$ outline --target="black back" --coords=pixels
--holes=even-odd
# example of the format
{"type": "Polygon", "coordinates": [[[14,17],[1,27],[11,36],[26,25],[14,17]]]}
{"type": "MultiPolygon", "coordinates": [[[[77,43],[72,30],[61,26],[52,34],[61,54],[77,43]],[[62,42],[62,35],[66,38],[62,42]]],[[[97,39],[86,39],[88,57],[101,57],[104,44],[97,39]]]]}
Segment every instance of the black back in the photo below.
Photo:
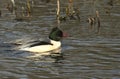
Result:
{"type": "Polygon", "coordinates": [[[28,47],[32,47],[42,45],[53,45],[49,42],[41,41],[37,41],[35,42],[28,47]]]}

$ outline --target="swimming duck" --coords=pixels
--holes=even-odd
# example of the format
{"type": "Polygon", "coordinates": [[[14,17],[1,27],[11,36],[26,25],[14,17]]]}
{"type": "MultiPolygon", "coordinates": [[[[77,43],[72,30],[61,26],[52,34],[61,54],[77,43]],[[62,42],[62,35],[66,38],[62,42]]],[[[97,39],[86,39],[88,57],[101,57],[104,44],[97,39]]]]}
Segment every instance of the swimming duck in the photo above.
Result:
{"type": "Polygon", "coordinates": [[[59,28],[58,27],[54,27],[51,31],[49,35],[49,42],[47,41],[42,41],[38,40],[40,41],[34,41],[30,43],[32,44],[28,44],[30,45],[23,48],[19,49],[23,51],[36,52],[46,52],[54,50],[61,47],[61,41],[64,36],[67,36],[65,35],[64,35],[63,31],[59,28]]]}

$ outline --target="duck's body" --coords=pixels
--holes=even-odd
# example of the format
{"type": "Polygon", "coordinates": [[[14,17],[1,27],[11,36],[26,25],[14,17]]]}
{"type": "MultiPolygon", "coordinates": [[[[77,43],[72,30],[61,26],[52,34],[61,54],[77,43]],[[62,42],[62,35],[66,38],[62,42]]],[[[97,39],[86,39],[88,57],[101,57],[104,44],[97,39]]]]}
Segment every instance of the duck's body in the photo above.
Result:
{"type": "Polygon", "coordinates": [[[37,43],[35,43],[27,47],[23,48],[20,49],[20,50],[34,52],[46,52],[54,50],[61,47],[61,42],[59,41],[50,40],[50,42],[47,42],[41,41],[37,43]]]}
{"type": "Polygon", "coordinates": [[[61,41],[59,40],[61,40],[63,36],[63,32],[57,27],[56,27],[54,28],[53,28],[49,35],[49,39],[50,41],[49,42],[43,41],[37,41],[33,42],[25,47],[20,49],[20,50],[32,52],[46,52],[51,51],[57,49],[61,47],[61,41]]]}

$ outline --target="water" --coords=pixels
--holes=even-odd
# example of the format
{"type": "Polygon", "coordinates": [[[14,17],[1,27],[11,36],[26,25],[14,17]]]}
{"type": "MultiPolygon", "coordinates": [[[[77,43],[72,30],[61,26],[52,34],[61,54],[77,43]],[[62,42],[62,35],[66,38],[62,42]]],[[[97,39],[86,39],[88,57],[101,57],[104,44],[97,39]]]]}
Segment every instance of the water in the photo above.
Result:
{"type": "MultiPolygon", "coordinates": [[[[1,6],[2,15],[0,18],[0,79],[120,79],[120,45],[120,30],[119,32],[120,26],[120,14],[119,7],[120,9],[120,4],[119,0],[115,0],[113,6],[106,4],[110,1],[109,0],[105,1],[104,0],[98,1],[100,0],[95,0],[95,6],[94,4],[93,6],[91,1],[83,0],[75,0],[74,5],[75,7],[79,7],[80,11],[80,13],[81,21],[75,20],[70,20],[61,23],[61,27],[65,32],[69,33],[69,37],[63,39],[62,44],[61,54],[59,54],[51,55],[53,54],[41,56],[41,54],[35,53],[25,52],[17,50],[13,50],[13,48],[17,46],[10,42],[22,41],[20,42],[22,42],[33,39],[46,38],[48,35],[52,27],[57,26],[56,18],[55,13],[56,6],[55,1],[51,0],[53,2],[47,3],[37,0],[35,0],[32,18],[26,20],[20,21],[18,21],[14,20],[14,15],[11,14],[5,7],[7,0],[2,0],[1,2],[0,0],[1,6]],[[101,23],[100,33],[97,33],[97,29],[95,24],[95,28],[91,29],[90,30],[89,23],[86,21],[89,16],[94,16],[94,12],[96,9],[99,10],[101,23]],[[110,7],[110,12],[108,9],[107,11],[106,6],[109,10],[110,7]]],[[[65,4],[65,2],[61,1],[62,8],[64,8],[67,4],[67,0],[65,4]]],[[[24,4],[26,3],[21,0],[21,1],[16,2],[20,4],[17,5],[21,5],[20,3],[24,4]]]]}

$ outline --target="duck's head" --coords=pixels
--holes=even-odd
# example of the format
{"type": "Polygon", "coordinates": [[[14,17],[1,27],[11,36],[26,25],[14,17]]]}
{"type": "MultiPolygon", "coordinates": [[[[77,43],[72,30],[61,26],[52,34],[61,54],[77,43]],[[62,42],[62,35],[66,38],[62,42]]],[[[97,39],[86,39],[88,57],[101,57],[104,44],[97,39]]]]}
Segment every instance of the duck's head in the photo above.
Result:
{"type": "Polygon", "coordinates": [[[49,35],[49,39],[57,41],[59,41],[64,37],[64,33],[63,32],[60,28],[56,27],[54,27],[51,31],[49,35]]]}

